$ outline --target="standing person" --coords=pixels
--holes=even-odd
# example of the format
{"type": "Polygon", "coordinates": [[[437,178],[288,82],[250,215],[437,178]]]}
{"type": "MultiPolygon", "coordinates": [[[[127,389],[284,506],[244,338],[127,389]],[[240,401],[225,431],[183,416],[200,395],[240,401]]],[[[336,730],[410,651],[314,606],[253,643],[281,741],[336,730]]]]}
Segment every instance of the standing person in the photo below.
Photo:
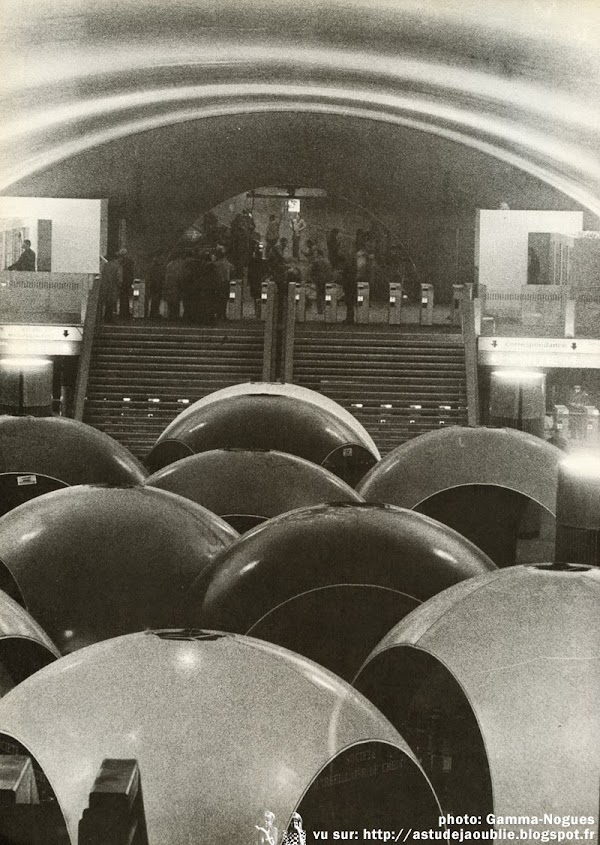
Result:
{"type": "Polygon", "coordinates": [[[255,229],[255,223],[249,207],[246,206],[241,213],[237,214],[232,221],[231,226],[231,257],[235,267],[236,273],[239,278],[244,278],[245,272],[250,258],[251,250],[252,235],[255,229]]]}
{"type": "Polygon", "coordinates": [[[307,227],[306,223],[299,212],[296,217],[291,217],[290,224],[292,231],[292,255],[294,259],[299,260],[300,256],[300,245],[302,233],[307,227]]]}
{"type": "Polygon", "coordinates": [[[310,239],[306,239],[306,248],[302,251],[302,255],[304,259],[310,264],[316,257],[317,253],[317,245],[310,239]]]}
{"type": "Polygon", "coordinates": [[[228,261],[224,247],[220,246],[216,249],[214,266],[216,278],[216,320],[225,320],[227,316],[227,306],[229,295],[230,282],[233,277],[234,266],[228,261]]]}
{"type": "Polygon", "coordinates": [[[165,274],[165,278],[163,291],[167,307],[167,319],[171,321],[178,321],[180,318],[183,289],[185,285],[185,274],[186,272],[184,259],[180,254],[167,263],[165,274]]]}
{"type": "Polygon", "coordinates": [[[119,295],[121,279],[121,266],[119,260],[114,256],[104,263],[101,270],[101,300],[104,304],[104,321],[108,323],[113,322],[115,315],[119,295]]]}
{"type": "Polygon", "coordinates": [[[266,230],[265,241],[266,239],[266,258],[269,258],[272,250],[279,239],[281,220],[274,214],[270,214],[266,230]]]}
{"type": "Polygon", "coordinates": [[[285,238],[281,238],[280,240],[273,248],[268,262],[269,270],[272,275],[275,282],[279,284],[283,279],[286,270],[288,266],[285,256],[287,241],[285,238]]]}
{"type": "Polygon", "coordinates": [[[133,260],[129,256],[126,248],[121,248],[118,253],[121,270],[121,276],[119,298],[119,314],[122,319],[131,319],[131,311],[130,298],[133,286],[135,269],[133,260]]]}
{"type": "Polygon", "coordinates": [[[8,267],[7,270],[26,271],[36,271],[36,254],[31,248],[31,241],[28,239],[24,239],[21,254],[18,260],[8,267]]]}
{"type": "Polygon", "coordinates": [[[267,810],[264,814],[264,819],[261,825],[254,825],[259,834],[257,838],[257,845],[277,845],[278,835],[278,828],[274,825],[275,817],[273,812],[267,810]]]}
{"type": "Polygon", "coordinates": [[[331,279],[331,267],[324,254],[323,250],[317,248],[309,269],[309,281],[315,286],[316,292],[317,313],[322,314],[324,310],[325,296],[325,289],[326,283],[331,279]]]}
{"type": "Polygon", "coordinates": [[[163,289],[165,274],[165,268],[162,260],[161,253],[157,251],[154,253],[146,275],[146,286],[145,317],[152,319],[160,319],[160,305],[163,289]]]}
{"type": "Polygon", "coordinates": [[[207,212],[203,217],[202,229],[203,233],[203,245],[209,249],[215,249],[219,242],[219,222],[214,212],[207,212]]]}
{"type": "Polygon", "coordinates": [[[352,325],[355,321],[355,307],[357,292],[357,285],[356,270],[351,261],[342,258],[337,266],[334,278],[336,282],[342,286],[346,305],[346,317],[344,322],[352,325]]]}
{"type": "Polygon", "coordinates": [[[184,318],[191,323],[197,325],[213,325],[216,319],[217,299],[217,275],[211,251],[204,251],[200,254],[190,251],[190,255],[185,259],[185,266],[187,274],[185,282],[186,288],[186,293],[184,297],[184,318]]]}
{"type": "Polygon", "coordinates": [[[197,320],[197,304],[196,289],[198,273],[197,268],[198,261],[193,249],[186,249],[183,254],[182,264],[181,287],[181,292],[183,308],[183,320],[187,323],[195,323],[197,320]]]}
{"type": "Polygon", "coordinates": [[[298,812],[293,812],[289,827],[283,835],[282,840],[282,845],[306,845],[306,833],[303,828],[303,822],[302,818],[298,812]]]}
{"type": "Polygon", "coordinates": [[[340,262],[342,257],[341,246],[341,233],[338,227],[333,227],[330,231],[327,237],[327,250],[329,262],[332,268],[336,268],[340,262]]]}

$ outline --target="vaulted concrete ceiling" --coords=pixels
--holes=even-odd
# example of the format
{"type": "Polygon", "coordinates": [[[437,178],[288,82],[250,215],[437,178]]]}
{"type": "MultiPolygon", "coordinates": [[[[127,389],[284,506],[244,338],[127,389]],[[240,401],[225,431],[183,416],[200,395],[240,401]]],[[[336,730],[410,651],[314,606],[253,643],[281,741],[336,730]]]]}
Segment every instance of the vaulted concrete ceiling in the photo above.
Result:
{"type": "Polygon", "coordinates": [[[542,9],[534,0],[501,0],[492,7],[470,0],[414,2],[410,0],[335,0],[297,4],[287,0],[224,0],[193,5],[179,0],[106,0],[95,5],[83,0],[8,0],[2,34],[3,63],[9,70],[0,85],[5,128],[0,139],[0,188],[1,192],[72,196],[110,196],[127,201],[152,214],[161,207],[199,212],[230,196],[262,184],[312,184],[369,205],[431,210],[446,202],[464,210],[506,201],[513,207],[585,207],[600,212],[600,107],[596,93],[600,75],[600,5],[593,0],[556,0],[542,9]]]}

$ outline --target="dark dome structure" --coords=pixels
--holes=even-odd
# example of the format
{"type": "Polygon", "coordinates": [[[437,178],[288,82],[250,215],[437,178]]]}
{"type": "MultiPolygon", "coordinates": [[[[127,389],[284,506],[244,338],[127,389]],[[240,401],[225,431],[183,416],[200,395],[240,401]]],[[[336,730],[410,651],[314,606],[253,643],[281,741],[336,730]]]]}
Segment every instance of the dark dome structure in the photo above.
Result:
{"type": "Polygon", "coordinates": [[[313,830],[331,831],[362,826],[424,829],[436,824],[440,808],[427,779],[401,737],[371,704],[341,680],[308,660],[255,639],[211,632],[170,630],[134,634],[89,647],[38,673],[0,701],[0,740],[17,753],[30,753],[49,787],[47,800],[59,803],[73,845],[78,842],[78,822],[87,803],[90,789],[104,757],[135,759],[139,762],[149,841],[163,845],[180,845],[254,841],[267,812],[273,815],[280,839],[295,811],[301,813],[308,841],[314,841],[313,830]]]}
{"type": "Polygon", "coordinates": [[[393,450],[361,480],[356,488],[366,501],[390,503],[424,513],[455,529],[475,543],[501,567],[516,563],[516,546],[519,526],[529,502],[533,501],[554,515],[556,510],[556,495],[559,463],[565,455],[557,448],[537,437],[513,429],[473,428],[454,426],[414,438],[393,450]]]}
{"type": "Polygon", "coordinates": [[[332,501],[362,502],[361,497],[342,480],[322,467],[300,457],[280,452],[234,449],[222,449],[205,452],[182,459],[156,472],[145,481],[146,485],[171,491],[197,502],[223,518],[237,530],[243,532],[268,519],[294,509],[332,501]]]}
{"type": "Polygon", "coordinates": [[[468,541],[455,532],[425,516],[391,506],[338,504],[299,509],[271,520],[256,528],[227,549],[190,589],[191,623],[253,635],[286,647],[317,661],[344,678],[352,678],[370,651],[386,632],[422,602],[458,581],[495,569],[491,561],[468,541]]]}
{"type": "Polygon", "coordinates": [[[142,483],[147,473],[141,464],[126,448],[106,434],[81,422],[63,417],[0,416],[0,515],[37,496],[71,485],[100,483],[129,485],[142,483]]]}
{"type": "Polygon", "coordinates": [[[4,592],[0,591],[0,697],[22,681],[60,656],[59,652],[45,633],[25,609],[4,592]]]}
{"type": "Polygon", "coordinates": [[[191,454],[222,448],[271,449],[297,455],[318,464],[325,465],[353,486],[377,462],[378,456],[353,425],[324,405],[320,406],[293,395],[249,392],[224,396],[217,400],[187,409],[170,424],[159,438],[147,458],[146,463],[152,473],[175,461],[191,454]]]}
{"type": "Polygon", "coordinates": [[[43,627],[63,653],[118,635],[151,627],[183,624],[182,605],[186,589],[202,571],[238,534],[220,518],[186,499],[164,491],[140,486],[130,487],[77,486],[45,495],[19,507],[0,519],[0,580],[9,584],[14,594],[43,627]]]}
{"type": "MultiPolygon", "coordinates": [[[[591,567],[527,565],[484,575],[452,587],[413,612],[386,636],[363,666],[354,684],[402,731],[431,777],[444,809],[460,807],[463,812],[504,816],[537,815],[593,817],[592,831],[596,822],[600,765],[599,731],[600,668],[598,663],[600,570],[591,567]],[[448,759],[444,773],[437,767],[438,754],[448,759]]],[[[543,825],[550,830],[562,828],[554,822],[543,825]]]]}
{"type": "Polygon", "coordinates": [[[380,454],[374,441],[371,436],[361,423],[347,410],[341,405],[323,394],[297,384],[284,382],[245,382],[214,391],[190,405],[180,414],[178,418],[196,414],[200,408],[204,408],[213,403],[239,396],[261,395],[280,396],[299,400],[330,412],[354,431],[358,441],[362,443],[380,460],[380,454]]]}

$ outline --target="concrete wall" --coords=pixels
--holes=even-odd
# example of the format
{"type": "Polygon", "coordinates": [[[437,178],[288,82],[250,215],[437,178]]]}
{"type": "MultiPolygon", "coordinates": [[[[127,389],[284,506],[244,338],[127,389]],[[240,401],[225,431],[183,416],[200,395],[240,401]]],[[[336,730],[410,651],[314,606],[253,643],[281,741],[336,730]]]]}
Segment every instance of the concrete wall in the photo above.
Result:
{"type": "MultiPolygon", "coordinates": [[[[40,198],[32,197],[10,197],[0,196],[0,226],[15,219],[37,220],[42,219],[52,221],[52,247],[51,270],[56,273],[97,273],[99,269],[99,256],[106,251],[106,226],[105,221],[107,204],[105,200],[40,198]]],[[[35,251],[34,238],[30,238],[35,251]]],[[[10,224],[5,228],[13,228],[10,224]]]]}
{"type": "Polygon", "coordinates": [[[530,232],[551,232],[565,234],[575,234],[584,228],[582,212],[574,211],[504,210],[479,210],[478,217],[475,257],[479,283],[487,286],[488,290],[520,292],[520,288],[527,283],[528,247],[528,236],[530,232]]]}

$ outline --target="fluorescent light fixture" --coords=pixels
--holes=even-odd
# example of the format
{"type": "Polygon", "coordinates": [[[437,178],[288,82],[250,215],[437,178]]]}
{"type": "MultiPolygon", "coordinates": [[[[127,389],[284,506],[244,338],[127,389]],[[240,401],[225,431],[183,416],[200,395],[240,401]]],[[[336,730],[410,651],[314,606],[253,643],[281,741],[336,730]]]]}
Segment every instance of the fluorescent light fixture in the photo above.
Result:
{"type": "Polygon", "coordinates": [[[563,460],[560,465],[562,472],[572,476],[578,476],[582,478],[596,478],[600,481],[600,454],[597,450],[591,451],[586,450],[576,454],[570,455],[563,460]]]}
{"type": "Polygon", "coordinates": [[[5,369],[17,370],[32,369],[41,369],[52,365],[52,361],[43,358],[27,357],[8,357],[0,359],[0,365],[5,369]]]}
{"type": "Polygon", "coordinates": [[[511,369],[504,370],[500,369],[492,371],[492,375],[506,381],[513,382],[522,382],[533,381],[543,379],[544,373],[538,371],[511,369]]]}

